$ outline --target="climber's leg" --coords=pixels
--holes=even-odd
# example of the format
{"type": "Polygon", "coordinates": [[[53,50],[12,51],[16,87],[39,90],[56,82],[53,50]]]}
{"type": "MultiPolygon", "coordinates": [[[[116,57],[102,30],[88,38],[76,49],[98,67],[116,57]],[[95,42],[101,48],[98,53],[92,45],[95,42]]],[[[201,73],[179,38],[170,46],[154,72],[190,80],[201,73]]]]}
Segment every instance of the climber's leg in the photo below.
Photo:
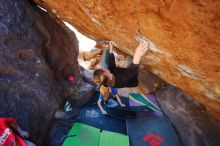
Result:
{"type": "Polygon", "coordinates": [[[102,68],[107,69],[108,69],[109,57],[109,49],[104,49],[102,58],[100,64],[102,68]]]}

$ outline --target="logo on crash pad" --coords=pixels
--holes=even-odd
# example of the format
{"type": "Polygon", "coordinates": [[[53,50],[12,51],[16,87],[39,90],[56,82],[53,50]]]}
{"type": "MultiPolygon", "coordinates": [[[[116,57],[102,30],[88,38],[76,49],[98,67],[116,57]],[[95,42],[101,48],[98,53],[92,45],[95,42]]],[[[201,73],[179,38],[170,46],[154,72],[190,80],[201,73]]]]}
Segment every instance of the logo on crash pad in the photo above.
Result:
{"type": "Polygon", "coordinates": [[[87,110],[86,113],[86,117],[95,118],[96,118],[100,115],[99,114],[97,111],[93,110],[87,110]]]}
{"type": "Polygon", "coordinates": [[[79,134],[79,138],[81,144],[82,143],[95,140],[96,139],[90,132],[87,128],[83,129],[82,129],[79,134]]]}
{"type": "Polygon", "coordinates": [[[164,140],[164,138],[163,138],[158,135],[151,133],[147,135],[142,139],[147,142],[149,142],[147,143],[151,146],[159,146],[164,140]]]}

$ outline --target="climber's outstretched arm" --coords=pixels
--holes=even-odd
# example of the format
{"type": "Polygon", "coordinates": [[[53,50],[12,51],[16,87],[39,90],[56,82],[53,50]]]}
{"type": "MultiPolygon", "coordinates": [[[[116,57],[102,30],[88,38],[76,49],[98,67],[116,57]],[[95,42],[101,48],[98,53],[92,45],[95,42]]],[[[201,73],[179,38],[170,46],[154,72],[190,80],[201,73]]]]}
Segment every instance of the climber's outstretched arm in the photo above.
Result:
{"type": "Polygon", "coordinates": [[[115,95],[117,100],[121,107],[126,107],[125,104],[122,103],[118,94],[116,95],[115,95]]]}
{"type": "Polygon", "coordinates": [[[146,53],[144,52],[147,52],[149,48],[148,47],[148,41],[144,40],[138,45],[138,46],[135,51],[133,58],[133,64],[139,64],[140,62],[141,57],[146,53]]]}
{"type": "Polygon", "coordinates": [[[104,115],[107,115],[108,114],[103,108],[101,104],[101,101],[103,100],[99,99],[97,103],[101,111],[104,115]]]}

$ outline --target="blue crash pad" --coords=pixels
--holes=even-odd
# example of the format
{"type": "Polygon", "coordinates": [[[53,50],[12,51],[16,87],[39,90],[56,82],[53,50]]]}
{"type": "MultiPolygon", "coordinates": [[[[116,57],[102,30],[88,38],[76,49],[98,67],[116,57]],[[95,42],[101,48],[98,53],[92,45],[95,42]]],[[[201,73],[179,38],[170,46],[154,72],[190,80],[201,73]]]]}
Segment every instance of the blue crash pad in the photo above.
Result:
{"type": "Polygon", "coordinates": [[[127,129],[128,135],[130,138],[130,142],[131,146],[180,146],[180,144],[177,137],[175,132],[173,128],[165,117],[150,116],[148,117],[140,117],[136,119],[131,119],[127,120],[127,129]]]}

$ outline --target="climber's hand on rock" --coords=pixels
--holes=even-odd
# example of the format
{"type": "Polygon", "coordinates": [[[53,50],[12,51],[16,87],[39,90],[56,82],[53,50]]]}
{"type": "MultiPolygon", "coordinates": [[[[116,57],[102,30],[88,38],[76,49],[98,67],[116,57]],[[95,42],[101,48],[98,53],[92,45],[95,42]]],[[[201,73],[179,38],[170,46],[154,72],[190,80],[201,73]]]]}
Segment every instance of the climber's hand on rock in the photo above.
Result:
{"type": "Polygon", "coordinates": [[[113,46],[113,41],[109,41],[110,53],[113,53],[113,48],[114,44],[113,46]]]}
{"type": "Polygon", "coordinates": [[[104,41],[100,44],[105,48],[109,48],[109,43],[105,41],[104,41]]]}
{"type": "Polygon", "coordinates": [[[133,63],[135,64],[139,64],[140,62],[141,57],[145,54],[146,50],[147,52],[149,48],[148,47],[148,41],[144,40],[138,45],[138,46],[135,51],[133,59],[133,63]]]}

